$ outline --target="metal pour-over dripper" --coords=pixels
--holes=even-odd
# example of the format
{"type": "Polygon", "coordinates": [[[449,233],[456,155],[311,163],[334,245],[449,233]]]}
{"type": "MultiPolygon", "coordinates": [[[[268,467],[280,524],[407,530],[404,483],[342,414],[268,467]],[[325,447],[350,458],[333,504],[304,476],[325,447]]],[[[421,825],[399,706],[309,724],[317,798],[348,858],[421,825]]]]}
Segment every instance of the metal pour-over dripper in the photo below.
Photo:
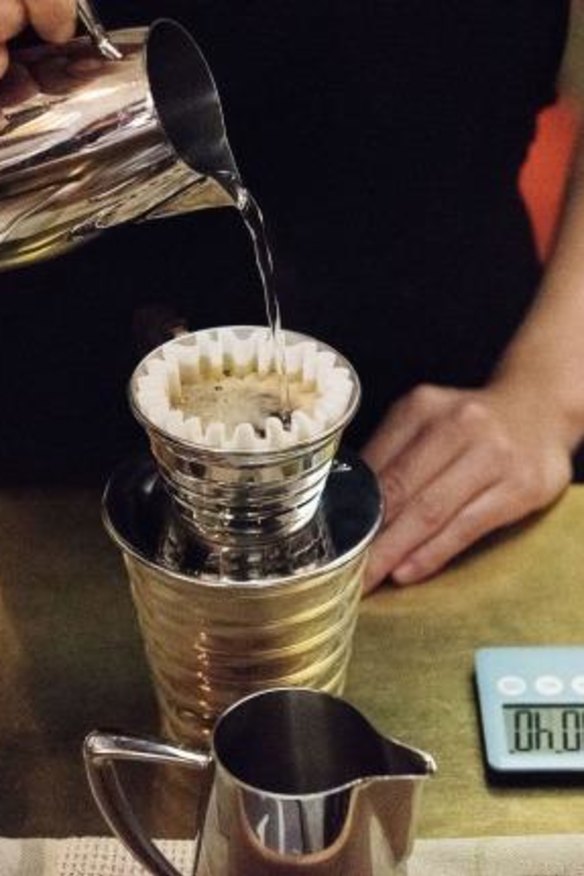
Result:
{"type": "Polygon", "coordinates": [[[277,380],[274,342],[261,327],[227,326],[183,334],[153,350],[138,365],[130,383],[130,402],[133,412],[146,430],[161,476],[185,524],[203,539],[224,545],[254,545],[296,532],[313,517],[343,431],[354,414],[361,398],[357,374],[346,359],[323,342],[287,330],[282,334],[290,391],[296,388],[298,405],[307,397],[312,397],[311,407],[293,410],[287,428],[273,411],[269,393],[270,377],[277,380]],[[185,411],[190,388],[200,387],[199,406],[214,405],[207,422],[195,415],[201,410],[185,411]],[[243,419],[232,423],[222,419],[236,407],[243,419]],[[253,405],[245,406],[246,393],[254,397],[253,405]],[[259,416],[263,404],[268,409],[259,416]]]}
{"type": "Polygon", "coordinates": [[[183,742],[207,744],[215,722],[227,706],[248,693],[278,686],[303,686],[340,693],[345,683],[368,548],[382,520],[381,494],[374,474],[356,456],[335,458],[343,429],[354,413],[360,396],[358,377],[346,359],[324,343],[286,330],[284,337],[291,400],[295,400],[287,428],[269,412],[281,397],[268,391],[279,385],[274,345],[263,329],[246,326],[223,327],[184,334],[154,350],[138,365],[130,383],[130,403],[150,438],[152,458],[131,461],[113,474],[104,497],[105,526],[122,552],[161,710],[163,734],[183,742]],[[241,408],[242,397],[254,403],[241,408]]]}
{"type": "Polygon", "coordinates": [[[92,36],[79,37],[62,46],[40,45],[14,53],[9,70],[0,82],[0,269],[60,254],[103,229],[129,221],[167,216],[215,206],[234,206],[240,179],[227,138],[217,89],[206,60],[188,32],[177,23],[163,18],[147,28],[119,30],[107,35],[84,0],[77,5],[80,16],[92,36]]]}

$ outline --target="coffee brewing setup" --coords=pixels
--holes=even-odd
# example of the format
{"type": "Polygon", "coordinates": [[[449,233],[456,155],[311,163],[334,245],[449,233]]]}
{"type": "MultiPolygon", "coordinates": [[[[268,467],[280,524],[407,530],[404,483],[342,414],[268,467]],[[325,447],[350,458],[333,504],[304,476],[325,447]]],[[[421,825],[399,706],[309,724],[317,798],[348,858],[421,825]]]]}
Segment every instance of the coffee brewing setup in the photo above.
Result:
{"type": "Polygon", "coordinates": [[[211,420],[201,436],[201,418],[183,415],[165,401],[192,379],[207,383],[220,396],[228,390],[229,372],[240,372],[238,394],[251,377],[251,385],[274,372],[273,343],[263,328],[233,327],[185,334],[150,353],[137,368],[130,386],[131,405],[149,434],[153,457],[124,464],[111,478],[104,500],[106,526],[123,553],[162,712],[164,733],[172,738],[199,744],[207,739],[220,712],[243,695],[266,688],[299,685],[338,693],[343,689],[357,614],[366,550],[380,522],[380,497],[375,477],[356,456],[336,455],[343,427],[356,408],[360,392],[355,373],[345,361],[324,344],[286,331],[285,335],[290,372],[296,374],[298,386],[315,385],[330,387],[340,374],[337,403],[331,405],[329,426],[294,411],[288,431],[276,416],[265,417],[265,427],[256,432],[248,421],[229,433],[222,421],[211,420]],[[263,378],[257,369],[263,356],[263,378]]]}
{"type": "MultiPolygon", "coordinates": [[[[435,769],[430,757],[381,737],[339,697],[346,679],[367,551],[383,517],[377,478],[357,456],[340,448],[343,432],[358,407],[361,389],[354,367],[325,343],[281,328],[277,298],[270,284],[271,259],[258,207],[243,186],[227,140],[219,99],[209,67],[191,36],[177,23],[163,19],[150,26],[106,33],[86,0],[79,0],[78,12],[89,33],[63,46],[42,45],[18,52],[0,86],[0,269],[56,256],[118,224],[221,206],[237,207],[252,236],[265,293],[268,327],[225,326],[182,334],[151,351],[138,365],[130,381],[129,404],[148,436],[151,452],[123,463],[112,475],[103,498],[104,524],[123,555],[161,714],[161,732],[170,744],[96,735],[84,750],[94,794],[111,827],[153,874],[177,873],[139,833],[115,775],[113,760],[126,758],[206,768],[216,759],[218,803],[209,804],[213,826],[200,873],[225,876],[295,872],[401,874],[411,847],[421,779],[435,769]],[[289,771],[294,754],[282,739],[282,783],[276,787],[253,775],[253,762],[234,767],[221,739],[241,731],[239,714],[248,714],[271,734],[287,736],[290,721],[302,749],[320,752],[306,769],[316,774],[326,753],[343,744],[315,786],[289,771]],[[276,807],[268,834],[251,822],[269,799],[276,807]],[[347,764],[362,743],[378,751],[347,764]]],[[[264,759],[259,748],[255,755],[260,774],[264,759]]]]}
{"type": "Polygon", "coordinates": [[[271,261],[259,210],[241,182],[226,134],[220,101],[210,69],[192,37],[176,22],[161,19],[148,27],[105,33],[86,0],[77,7],[89,34],[63,46],[41,45],[18,52],[0,86],[5,125],[0,134],[0,265],[5,268],[57,255],[122,222],[159,218],[216,206],[237,207],[251,231],[265,292],[269,330],[223,329],[177,339],[151,354],[138,367],[129,391],[132,409],[148,433],[153,456],[124,465],[113,475],[103,499],[106,527],[123,552],[161,707],[164,731],[175,738],[200,742],[222,710],[239,696],[272,685],[299,684],[340,692],[345,677],[366,549],[380,521],[380,496],[374,477],[358,459],[335,458],[343,428],[355,413],[361,389],[352,367],[326,345],[281,330],[275,290],[269,288],[271,261]],[[258,442],[259,429],[243,421],[228,426],[211,423],[201,431],[177,430],[177,410],[166,407],[161,420],[149,399],[194,371],[208,378],[259,370],[262,381],[270,370],[281,381],[286,362],[307,386],[318,387],[320,418],[309,423],[305,412],[292,410],[287,430],[279,417],[267,417],[267,435],[258,442]],[[339,386],[324,387],[336,361],[344,396],[338,405],[339,386]],[[152,388],[147,384],[171,362],[172,368],[152,388]],[[225,441],[226,427],[237,435],[237,441],[225,441]],[[333,418],[325,409],[337,405],[333,418]]]}

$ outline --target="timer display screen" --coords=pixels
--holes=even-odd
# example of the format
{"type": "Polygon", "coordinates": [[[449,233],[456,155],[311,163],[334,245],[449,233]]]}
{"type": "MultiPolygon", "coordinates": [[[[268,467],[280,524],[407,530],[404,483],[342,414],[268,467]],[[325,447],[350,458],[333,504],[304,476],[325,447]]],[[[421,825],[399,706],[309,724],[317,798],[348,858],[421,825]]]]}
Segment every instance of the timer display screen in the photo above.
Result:
{"type": "Polygon", "coordinates": [[[558,754],[584,752],[584,704],[540,705],[503,705],[507,748],[510,755],[519,754],[558,754]]]}

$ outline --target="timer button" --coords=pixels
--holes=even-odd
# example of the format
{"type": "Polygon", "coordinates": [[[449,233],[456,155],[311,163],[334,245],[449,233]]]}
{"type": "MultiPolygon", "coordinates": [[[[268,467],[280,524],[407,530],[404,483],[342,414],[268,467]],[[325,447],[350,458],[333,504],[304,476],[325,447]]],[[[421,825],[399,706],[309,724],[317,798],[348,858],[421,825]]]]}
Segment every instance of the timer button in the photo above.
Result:
{"type": "Polygon", "coordinates": [[[559,677],[552,675],[541,675],[535,681],[535,688],[538,693],[542,695],[555,695],[561,693],[564,687],[563,681],[559,677]]]}
{"type": "Polygon", "coordinates": [[[507,675],[499,678],[497,682],[497,688],[501,694],[509,696],[517,696],[525,692],[527,686],[525,680],[519,676],[507,675]]]}
{"type": "Polygon", "coordinates": [[[571,686],[573,691],[579,694],[584,695],[584,675],[579,675],[572,678],[571,682],[571,686]]]}

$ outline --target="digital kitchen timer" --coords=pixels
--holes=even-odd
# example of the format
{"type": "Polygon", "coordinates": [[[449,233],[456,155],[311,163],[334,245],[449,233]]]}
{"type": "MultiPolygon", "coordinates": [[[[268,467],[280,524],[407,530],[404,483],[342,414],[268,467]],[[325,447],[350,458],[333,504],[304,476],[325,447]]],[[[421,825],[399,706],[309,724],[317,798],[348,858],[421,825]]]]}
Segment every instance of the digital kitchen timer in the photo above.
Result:
{"type": "Polygon", "coordinates": [[[519,774],[540,773],[584,773],[584,647],[547,647],[492,647],[480,649],[475,654],[476,681],[483,729],[487,765],[495,772],[519,774]]]}

